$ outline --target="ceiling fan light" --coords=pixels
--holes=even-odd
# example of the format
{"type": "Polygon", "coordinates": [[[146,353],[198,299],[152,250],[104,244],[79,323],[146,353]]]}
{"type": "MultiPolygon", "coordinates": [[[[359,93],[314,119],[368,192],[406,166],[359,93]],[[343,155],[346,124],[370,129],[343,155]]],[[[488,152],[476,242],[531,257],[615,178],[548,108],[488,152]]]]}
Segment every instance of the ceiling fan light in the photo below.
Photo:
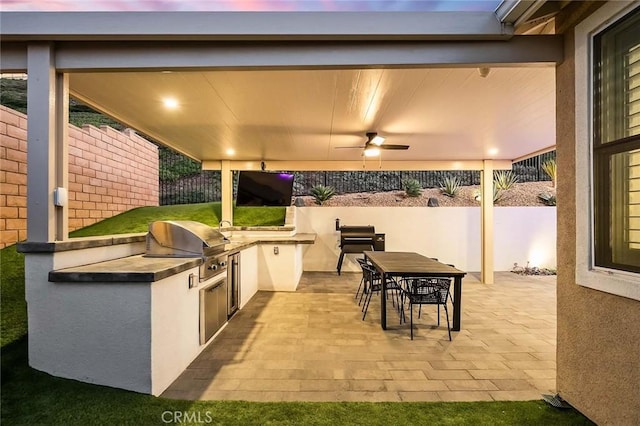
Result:
{"type": "Polygon", "coordinates": [[[376,147],[367,147],[364,151],[364,155],[367,157],[372,157],[379,156],[380,154],[380,149],[376,147]]]}
{"type": "Polygon", "coordinates": [[[380,146],[385,140],[385,138],[381,136],[377,135],[370,140],[370,143],[376,145],[376,146],[380,146]]]}

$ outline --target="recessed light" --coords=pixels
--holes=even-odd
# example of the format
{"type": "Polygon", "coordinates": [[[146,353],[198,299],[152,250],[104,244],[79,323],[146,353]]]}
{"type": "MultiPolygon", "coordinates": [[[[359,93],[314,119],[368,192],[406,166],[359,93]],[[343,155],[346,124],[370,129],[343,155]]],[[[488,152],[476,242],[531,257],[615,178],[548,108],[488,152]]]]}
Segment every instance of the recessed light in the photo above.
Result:
{"type": "Polygon", "coordinates": [[[176,109],[178,106],[179,105],[177,100],[174,98],[164,98],[163,101],[164,106],[169,109],[176,109]]]}
{"type": "Polygon", "coordinates": [[[226,154],[230,156],[236,155],[235,154],[235,150],[233,148],[229,148],[226,150],[226,154]]]}
{"type": "Polygon", "coordinates": [[[490,155],[494,155],[498,154],[499,150],[496,148],[492,148],[488,150],[488,154],[490,155]]]}

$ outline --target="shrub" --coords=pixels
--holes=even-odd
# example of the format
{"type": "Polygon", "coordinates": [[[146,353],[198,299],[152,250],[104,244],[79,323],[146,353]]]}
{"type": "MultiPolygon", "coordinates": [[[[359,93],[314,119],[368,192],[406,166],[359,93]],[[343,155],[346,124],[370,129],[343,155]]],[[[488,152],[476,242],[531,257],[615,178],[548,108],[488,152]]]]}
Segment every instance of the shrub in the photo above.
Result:
{"type": "Polygon", "coordinates": [[[557,168],[555,159],[550,159],[546,161],[541,166],[544,172],[550,177],[552,182],[552,186],[555,187],[556,185],[557,168]]]}
{"type": "Polygon", "coordinates": [[[502,197],[503,194],[501,189],[499,188],[494,184],[493,189],[493,200],[494,204],[499,201],[502,197]]]}
{"type": "Polygon", "coordinates": [[[548,193],[542,193],[538,194],[538,197],[545,205],[550,206],[556,206],[557,204],[556,196],[548,193]]]}
{"type": "Polygon", "coordinates": [[[443,179],[440,185],[440,191],[445,195],[453,198],[457,195],[461,188],[461,183],[458,177],[454,176],[455,177],[448,176],[443,179]]]}
{"type": "Polygon", "coordinates": [[[419,181],[415,179],[408,179],[403,182],[403,186],[408,197],[417,197],[421,195],[422,191],[422,187],[419,181]]]}
{"type": "MultiPolygon", "coordinates": [[[[494,184],[493,189],[493,202],[495,203],[501,199],[502,195],[502,191],[494,184]]],[[[474,198],[475,200],[480,202],[481,200],[481,191],[479,190],[475,190],[474,193],[474,198]]]]}
{"type": "Polygon", "coordinates": [[[514,184],[518,182],[518,179],[514,172],[510,170],[506,171],[502,170],[494,173],[494,184],[498,189],[507,190],[513,187],[514,184]]]}
{"type": "Polygon", "coordinates": [[[320,185],[316,185],[310,190],[310,194],[314,197],[315,204],[319,205],[323,205],[324,203],[335,195],[335,189],[329,186],[320,185]]]}

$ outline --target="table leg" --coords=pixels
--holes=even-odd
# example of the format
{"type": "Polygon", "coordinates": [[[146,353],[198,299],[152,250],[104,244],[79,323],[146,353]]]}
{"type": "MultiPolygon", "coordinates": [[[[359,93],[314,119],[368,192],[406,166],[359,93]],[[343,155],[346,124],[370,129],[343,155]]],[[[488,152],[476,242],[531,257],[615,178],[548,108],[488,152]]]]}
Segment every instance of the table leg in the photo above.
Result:
{"type": "Polygon", "coordinates": [[[380,300],[381,306],[381,326],[383,330],[387,330],[386,311],[386,275],[385,273],[381,273],[381,278],[382,282],[381,289],[382,287],[380,300]]]}
{"type": "Polygon", "coordinates": [[[462,277],[458,276],[454,278],[454,293],[455,295],[453,305],[453,324],[452,331],[460,331],[461,325],[461,300],[462,292],[461,288],[462,284],[462,277]]]}

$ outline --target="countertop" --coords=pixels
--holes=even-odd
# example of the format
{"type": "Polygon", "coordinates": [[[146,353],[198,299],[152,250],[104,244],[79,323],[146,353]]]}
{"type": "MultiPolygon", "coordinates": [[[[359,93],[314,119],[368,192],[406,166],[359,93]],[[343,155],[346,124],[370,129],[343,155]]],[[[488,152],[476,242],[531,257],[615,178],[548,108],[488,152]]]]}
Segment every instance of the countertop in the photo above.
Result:
{"type": "MultiPolygon", "coordinates": [[[[200,265],[203,261],[200,257],[194,258],[172,258],[150,257],[141,254],[92,264],[62,269],[49,272],[49,282],[131,282],[146,283],[158,281],[200,265]]],[[[238,239],[233,239],[230,243],[225,245],[225,253],[232,254],[258,244],[314,244],[316,235],[301,233],[289,236],[242,237],[238,239]]]]}

